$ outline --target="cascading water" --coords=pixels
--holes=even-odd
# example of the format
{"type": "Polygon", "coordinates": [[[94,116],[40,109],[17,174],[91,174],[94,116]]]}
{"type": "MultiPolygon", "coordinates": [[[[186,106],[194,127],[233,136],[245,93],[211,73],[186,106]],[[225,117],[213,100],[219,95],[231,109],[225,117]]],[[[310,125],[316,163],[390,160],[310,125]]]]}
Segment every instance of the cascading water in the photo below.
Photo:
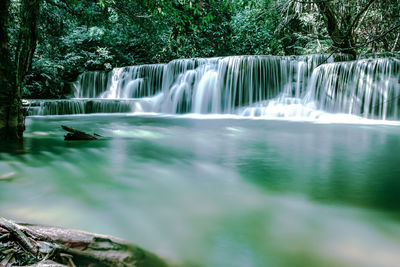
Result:
{"type": "Polygon", "coordinates": [[[30,100],[27,107],[28,115],[55,115],[76,114],[99,113],[115,113],[138,112],[149,112],[154,109],[151,102],[145,97],[152,96],[162,90],[163,74],[166,64],[155,64],[151,65],[132,66],[121,68],[116,68],[109,72],[101,71],[92,71],[81,74],[73,85],[75,99],[55,100],[30,100]]]}
{"type": "Polygon", "coordinates": [[[119,99],[140,98],[153,95],[161,90],[165,65],[163,64],[156,64],[152,65],[145,65],[116,68],[109,72],[95,71],[82,73],[74,84],[76,98],[96,98],[119,99]]]}
{"type": "Polygon", "coordinates": [[[246,106],[275,97],[283,92],[300,97],[305,90],[313,69],[319,64],[325,61],[333,61],[333,58],[325,55],[310,55],[312,56],[290,57],[260,56],[238,56],[221,58],[174,60],[168,66],[164,79],[163,92],[164,96],[155,111],[167,113],[234,113],[238,107],[246,106]]]}
{"type": "Polygon", "coordinates": [[[399,119],[400,59],[366,56],[355,61],[348,61],[349,57],[341,55],[309,55],[287,57],[267,56],[239,56],[199,59],[184,59],[174,60],[166,64],[145,65],[113,69],[113,72],[87,72],[82,74],[74,85],[76,99],[59,101],[42,102],[31,109],[30,114],[50,115],[55,114],[69,114],[107,112],[154,112],[174,114],[182,113],[215,114],[235,114],[254,117],[317,117],[324,112],[343,113],[377,119],[399,119]]]}
{"type": "Polygon", "coordinates": [[[201,80],[207,74],[205,73],[213,72],[219,59],[220,58],[212,58],[208,59],[187,59],[171,61],[167,66],[165,71],[162,95],[158,97],[158,102],[156,105],[156,112],[173,113],[187,113],[192,111],[192,98],[197,94],[196,90],[200,84],[201,80]]]}
{"type": "Polygon", "coordinates": [[[308,95],[305,97],[310,101],[316,100],[318,108],[329,112],[354,114],[360,116],[377,119],[392,119],[397,120],[400,114],[398,109],[400,102],[399,96],[400,84],[400,60],[387,58],[381,59],[365,59],[356,61],[330,64],[325,64],[317,68],[312,75],[308,95]]]}
{"type": "Polygon", "coordinates": [[[79,76],[77,81],[73,85],[75,90],[74,95],[77,98],[95,98],[97,97],[107,90],[111,83],[111,73],[103,71],[92,71],[88,72],[85,72],[79,76]]]}
{"type": "Polygon", "coordinates": [[[119,99],[115,100],[93,99],[74,99],[70,100],[31,100],[27,101],[27,107],[26,107],[28,115],[57,115],[80,114],[103,113],[149,112],[153,109],[151,101],[145,99],[141,100],[131,100],[119,99]]]}

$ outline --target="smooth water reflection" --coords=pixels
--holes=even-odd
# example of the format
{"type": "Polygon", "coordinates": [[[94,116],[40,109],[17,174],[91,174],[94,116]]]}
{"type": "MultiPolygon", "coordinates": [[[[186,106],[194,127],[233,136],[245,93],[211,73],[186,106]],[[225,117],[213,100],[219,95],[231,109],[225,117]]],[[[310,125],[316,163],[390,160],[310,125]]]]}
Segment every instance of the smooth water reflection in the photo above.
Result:
{"type": "Polygon", "coordinates": [[[26,143],[17,154],[0,153],[0,174],[15,172],[11,181],[0,181],[0,215],[17,220],[63,226],[119,236],[157,253],[176,263],[189,266],[400,266],[400,261],[400,155],[400,126],[350,125],[324,125],[296,122],[240,120],[231,119],[207,120],[152,116],[94,115],[90,116],[34,117],[27,119],[26,143]],[[63,142],[61,124],[111,137],[97,142],[63,142]]]}

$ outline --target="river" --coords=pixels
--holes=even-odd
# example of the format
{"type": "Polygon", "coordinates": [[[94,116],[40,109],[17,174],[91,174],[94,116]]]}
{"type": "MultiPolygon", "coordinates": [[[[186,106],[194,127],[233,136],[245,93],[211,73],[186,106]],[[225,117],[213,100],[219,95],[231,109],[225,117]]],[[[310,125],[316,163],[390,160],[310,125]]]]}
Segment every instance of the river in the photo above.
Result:
{"type": "Polygon", "coordinates": [[[180,266],[400,266],[400,126],[396,123],[366,121],[355,123],[325,123],[321,122],[254,119],[231,115],[194,115],[128,114],[106,114],[27,117],[24,145],[18,147],[2,148],[0,155],[0,173],[15,173],[10,181],[0,181],[0,215],[18,221],[62,226],[121,237],[155,253],[180,266]],[[64,142],[62,124],[89,132],[95,132],[108,138],[97,141],[64,142]]]}

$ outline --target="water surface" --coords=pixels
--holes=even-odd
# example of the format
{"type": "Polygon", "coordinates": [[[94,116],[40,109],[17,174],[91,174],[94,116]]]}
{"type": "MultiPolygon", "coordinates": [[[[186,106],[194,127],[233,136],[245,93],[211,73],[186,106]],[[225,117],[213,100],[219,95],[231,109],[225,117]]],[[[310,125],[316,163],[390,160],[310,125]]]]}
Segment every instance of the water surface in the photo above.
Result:
{"type": "Polygon", "coordinates": [[[19,221],[65,226],[121,237],[157,253],[175,263],[187,266],[400,266],[400,127],[395,125],[355,125],[240,119],[198,119],[160,115],[134,116],[117,114],[104,115],[28,117],[24,146],[16,148],[2,148],[0,155],[0,173],[14,173],[12,180],[0,182],[0,215],[19,221]],[[109,137],[103,140],[91,142],[64,142],[60,124],[109,137]]]}

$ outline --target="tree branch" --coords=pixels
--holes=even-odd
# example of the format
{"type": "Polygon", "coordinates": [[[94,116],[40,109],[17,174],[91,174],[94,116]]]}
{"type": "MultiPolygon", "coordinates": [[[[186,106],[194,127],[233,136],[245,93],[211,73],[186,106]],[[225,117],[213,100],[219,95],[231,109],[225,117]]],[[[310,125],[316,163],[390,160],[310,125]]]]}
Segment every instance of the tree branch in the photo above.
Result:
{"type": "Polygon", "coordinates": [[[18,225],[1,217],[0,218],[0,227],[7,230],[8,231],[15,236],[15,237],[23,248],[35,257],[37,256],[39,252],[36,243],[30,240],[18,227],[18,225]]]}
{"type": "Polygon", "coordinates": [[[353,50],[355,49],[364,47],[369,44],[374,42],[378,41],[384,37],[388,34],[392,32],[397,29],[400,29],[400,24],[397,25],[391,28],[385,32],[377,36],[377,37],[362,44],[354,46],[347,48],[342,48],[336,47],[337,50],[344,51],[353,50]]]}
{"type": "Polygon", "coordinates": [[[342,36],[338,25],[338,21],[335,13],[332,9],[331,5],[327,2],[320,2],[316,4],[319,10],[320,14],[322,14],[325,18],[327,26],[327,30],[329,35],[332,40],[334,45],[336,45],[340,46],[343,44],[343,40],[337,40],[343,38],[337,38],[342,36]]]}
{"type": "Polygon", "coordinates": [[[400,30],[399,33],[398,32],[397,37],[394,44],[392,49],[391,52],[395,52],[396,49],[399,41],[400,35],[400,30]]]}
{"type": "Polygon", "coordinates": [[[363,14],[368,11],[369,7],[377,0],[369,0],[369,1],[365,7],[361,10],[360,11],[356,16],[349,30],[351,32],[358,28],[358,24],[363,14]]]}

